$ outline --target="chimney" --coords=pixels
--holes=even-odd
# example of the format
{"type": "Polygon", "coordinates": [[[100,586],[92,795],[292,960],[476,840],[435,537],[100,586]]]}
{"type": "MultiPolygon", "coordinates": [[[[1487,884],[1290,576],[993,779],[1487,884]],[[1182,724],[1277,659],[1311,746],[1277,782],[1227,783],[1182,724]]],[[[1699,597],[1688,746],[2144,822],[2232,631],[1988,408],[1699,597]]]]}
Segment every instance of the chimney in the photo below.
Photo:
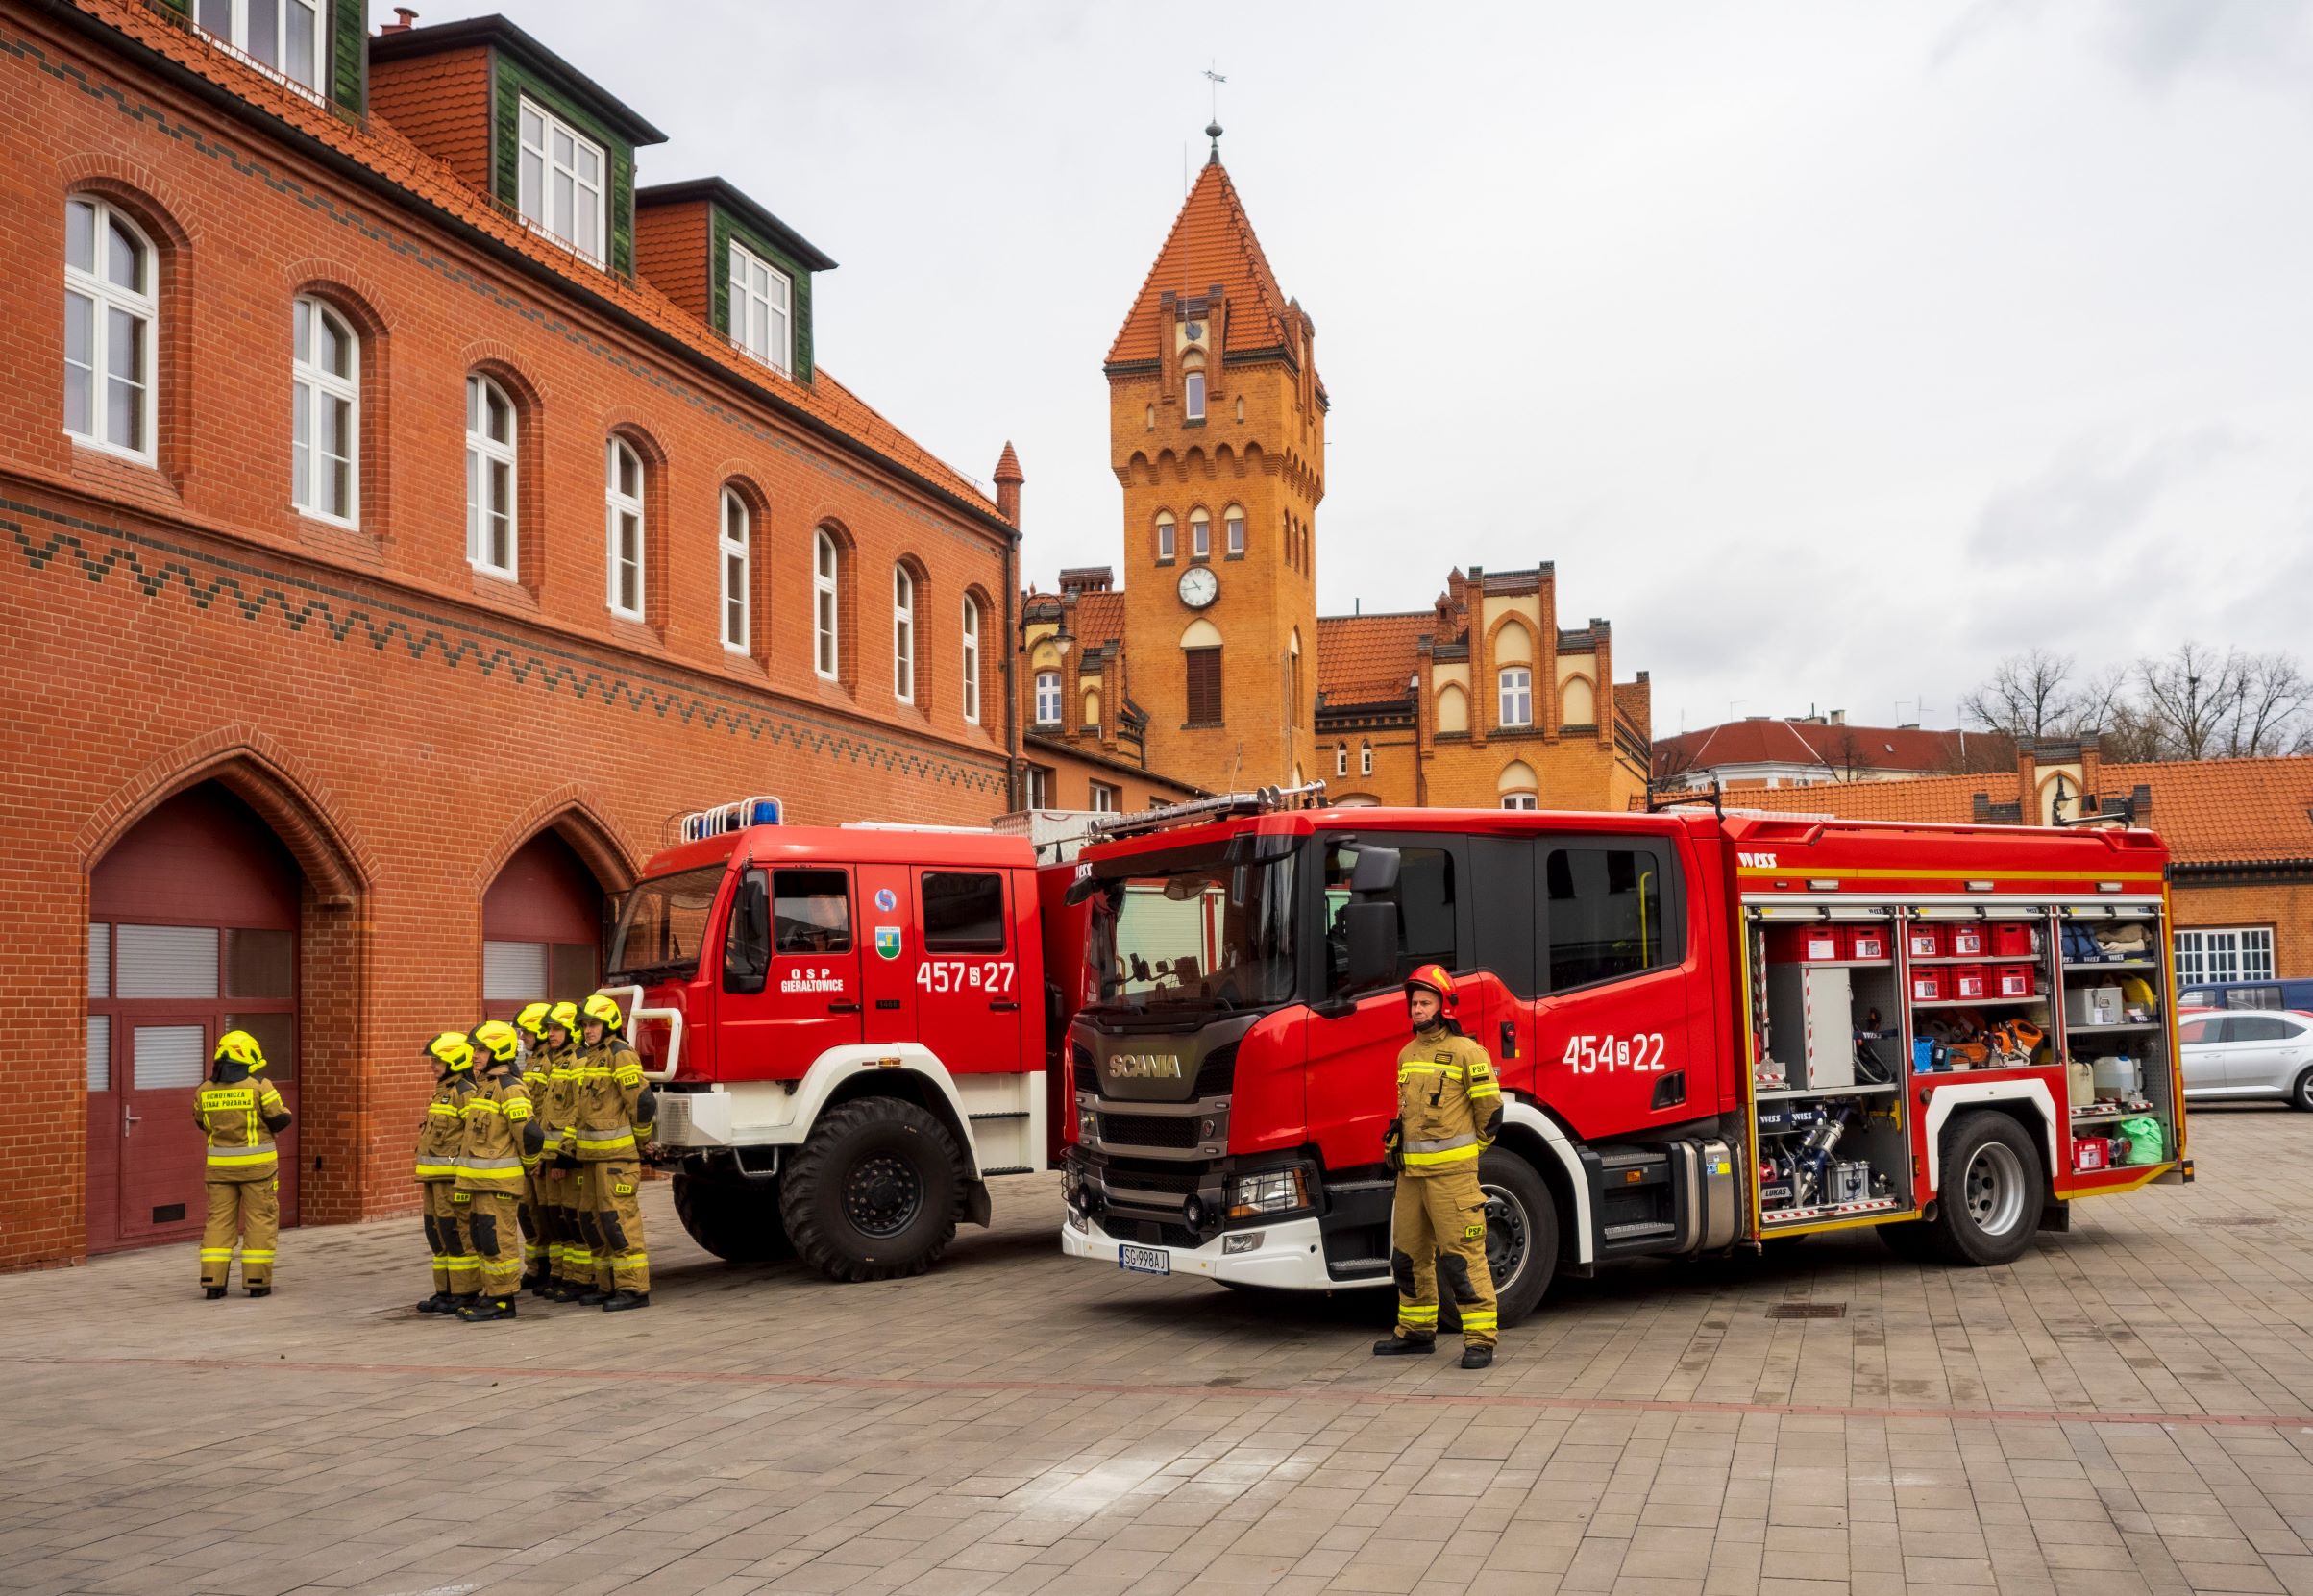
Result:
{"type": "Polygon", "coordinates": [[[381,35],[389,35],[408,32],[414,27],[418,14],[415,10],[407,7],[394,7],[396,18],[394,22],[381,25],[380,31],[381,35]]]}
{"type": "Polygon", "coordinates": [[[1844,726],[1847,723],[1846,713],[1843,709],[1834,709],[1829,712],[1829,724],[1835,726],[1844,726]]]}
{"type": "Polygon", "coordinates": [[[1020,523],[1020,490],[1024,479],[1012,444],[1007,440],[993,477],[997,487],[997,505],[999,514],[1017,528],[1020,523]]]}

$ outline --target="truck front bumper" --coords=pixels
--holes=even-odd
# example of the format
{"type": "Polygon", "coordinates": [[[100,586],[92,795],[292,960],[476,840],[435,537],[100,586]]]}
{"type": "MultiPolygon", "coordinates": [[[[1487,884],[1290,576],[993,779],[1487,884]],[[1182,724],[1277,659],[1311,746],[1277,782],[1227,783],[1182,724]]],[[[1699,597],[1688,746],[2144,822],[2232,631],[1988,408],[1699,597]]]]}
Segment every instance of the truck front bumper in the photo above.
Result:
{"type": "Polygon", "coordinates": [[[1165,1253],[1173,1275],[1204,1278],[1227,1283],[1297,1290],[1328,1290],[1342,1288],[1327,1271],[1318,1221],[1313,1215],[1221,1234],[1198,1247],[1154,1246],[1110,1237],[1097,1217],[1081,1218],[1071,1214],[1062,1224],[1061,1239],[1066,1256],[1098,1261],[1117,1268],[1120,1246],[1165,1253]]]}

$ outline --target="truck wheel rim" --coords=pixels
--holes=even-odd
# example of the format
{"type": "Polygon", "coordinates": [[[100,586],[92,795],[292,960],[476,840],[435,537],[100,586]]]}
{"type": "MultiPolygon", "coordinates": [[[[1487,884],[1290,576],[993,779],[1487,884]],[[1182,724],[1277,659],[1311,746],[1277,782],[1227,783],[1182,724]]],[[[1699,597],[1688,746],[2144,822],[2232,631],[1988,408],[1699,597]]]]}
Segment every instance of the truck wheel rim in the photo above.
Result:
{"type": "Polygon", "coordinates": [[[917,1218],[923,1204],[923,1181],[913,1163],[896,1154],[885,1152],[873,1155],[854,1166],[844,1189],[844,1208],[848,1220],[864,1235],[881,1239],[898,1234],[917,1218]]]}
{"type": "Polygon", "coordinates": [[[1488,1215],[1487,1260],[1497,1296],[1521,1273],[1525,1263],[1531,1237],[1530,1223],[1522,1204],[1505,1188],[1481,1184],[1488,1215]]]}
{"type": "Polygon", "coordinates": [[[1981,1145],[1970,1160],[1964,1177],[1964,1200],[1967,1212],[1979,1230],[1989,1236],[2001,1236],[2012,1231],[2020,1220],[2025,1200],[2022,1166],[2014,1151],[2004,1143],[1994,1142],[1981,1145]]]}

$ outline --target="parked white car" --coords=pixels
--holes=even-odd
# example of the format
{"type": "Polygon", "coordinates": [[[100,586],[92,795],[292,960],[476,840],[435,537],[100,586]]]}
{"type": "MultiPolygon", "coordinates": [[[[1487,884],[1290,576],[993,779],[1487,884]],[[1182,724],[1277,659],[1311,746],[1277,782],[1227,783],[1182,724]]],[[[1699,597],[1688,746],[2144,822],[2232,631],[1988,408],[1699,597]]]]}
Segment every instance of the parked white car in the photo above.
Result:
{"type": "Polygon", "coordinates": [[[2300,1110],[2313,1110],[2313,1017],[2291,1011],[2229,1010],[2185,1015],[2178,1021],[2184,1093],[2188,1099],[2283,1098],[2300,1110]]]}

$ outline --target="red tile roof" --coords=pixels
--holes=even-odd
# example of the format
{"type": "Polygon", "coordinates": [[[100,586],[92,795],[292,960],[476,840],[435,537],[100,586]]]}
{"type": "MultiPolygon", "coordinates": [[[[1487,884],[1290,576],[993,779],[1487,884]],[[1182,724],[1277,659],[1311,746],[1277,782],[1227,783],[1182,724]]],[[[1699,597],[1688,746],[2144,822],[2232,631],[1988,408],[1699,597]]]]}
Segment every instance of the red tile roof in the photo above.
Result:
{"type": "Polygon", "coordinates": [[[1072,625],[1080,651],[1121,640],[1124,628],[1124,593],[1113,590],[1105,592],[1083,593],[1077,597],[1072,625]]]}
{"type": "Polygon", "coordinates": [[[1852,756],[1859,764],[1880,770],[1932,772],[1951,769],[1959,760],[1962,732],[1809,723],[1776,718],[1760,718],[1729,723],[1654,741],[1655,769],[1661,773],[1754,763],[1810,763],[1844,769],[1852,756]]]}
{"type": "Polygon", "coordinates": [[[1826,815],[1839,819],[1959,823],[1975,821],[1974,797],[1982,793],[1995,801],[2013,801],[2015,781],[2012,772],[1985,774],[1935,776],[1773,788],[1743,786],[1727,789],[1723,798],[1727,809],[1761,810],[1781,814],[1826,815]]]}
{"type": "Polygon", "coordinates": [[[927,452],[820,367],[813,384],[800,383],[748,357],[653,287],[597,268],[535,233],[373,114],[366,124],[353,123],[218,48],[137,0],[72,0],[79,10],[179,66],[217,86],[394,185],[418,206],[430,206],[663,335],[673,338],[735,383],[760,389],[910,472],[989,522],[1002,520],[978,485],[927,452]]]}
{"type": "Polygon", "coordinates": [[[1161,295],[1168,288],[1185,296],[1201,295],[1218,282],[1230,303],[1231,320],[1225,331],[1224,352],[1297,346],[1287,334],[1288,301],[1278,284],[1225,168],[1214,160],[1202,168],[1109,352],[1109,363],[1158,359],[1162,354],[1161,295]]]}
{"type": "Polygon", "coordinates": [[[1318,689],[1329,707],[1356,704],[1401,702],[1413,697],[1409,682],[1420,665],[1416,647],[1420,638],[1434,632],[1437,624],[1434,611],[1320,617],[1317,626],[1318,689]]]}

